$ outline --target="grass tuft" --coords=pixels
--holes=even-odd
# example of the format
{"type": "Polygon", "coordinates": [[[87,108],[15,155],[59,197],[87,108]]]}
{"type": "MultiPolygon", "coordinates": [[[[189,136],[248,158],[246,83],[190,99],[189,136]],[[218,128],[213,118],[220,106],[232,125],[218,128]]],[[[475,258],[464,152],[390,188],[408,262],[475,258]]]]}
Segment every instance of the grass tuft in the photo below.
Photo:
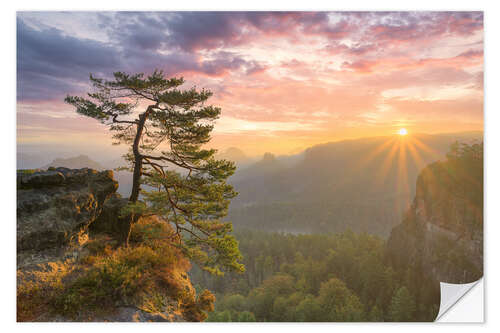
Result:
{"type": "Polygon", "coordinates": [[[198,298],[185,273],[190,267],[189,263],[171,242],[172,232],[167,224],[156,219],[142,219],[132,227],[130,247],[115,247],[115,243],[110,239],[105,237],[93,239],[86,244],[87,253],[77,264],[70,266],[63,265],[47,272],[40,272],[30,278],[20,271],[18,275],[18,321],[32,321],[48,309],[53,314],[77,320],[107,314],[116,307],[129,305],[136,306],[148,312],[161,312],[172,306],[177,307],[187,320],[199,321],[207,318],[204,312],[213,309],[214,296],[207,291],[198,298]],[[169,299],[174,301],[172,305],[169,299]]]}

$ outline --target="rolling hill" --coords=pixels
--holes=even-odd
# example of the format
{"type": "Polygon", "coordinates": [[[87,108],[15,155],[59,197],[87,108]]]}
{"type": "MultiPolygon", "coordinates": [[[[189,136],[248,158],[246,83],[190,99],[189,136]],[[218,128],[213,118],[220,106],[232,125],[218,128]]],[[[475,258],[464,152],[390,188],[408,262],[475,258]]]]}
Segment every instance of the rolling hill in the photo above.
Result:
{"type": "Polygon", "coordinates": [[[400,137],[379,137],[350,140],[322,144],[306,149],[301,159],[297,159],[293,164],[286,163],[269,155],[248,168],[239,170],[230,180],[240,194],[231,203],[229,218],[235,226],[255,229],[292,232],[339,232],[349,228],[354,231],[372,233],[387,237],[392,227],[399,223],[403,212],[407,210],[414,195],[417,175],[427,164],[442,159],[452,143],[458,140],[463,142],[482,141],[482,132],[459,133],[434,135],[417,134],[400,137]]]}
{"type": "Polygon", "coordinates": [[[91,168],[97,170],[103,170],[104,168],[103,166],[91,159],[85,155],[79,155],[79,156],[67,158],[57,158],[48,164],[42,167],[42,169],[47,169],[50,167],[64,167],[73,169],[86,168],[84,167],[91,168]]]}

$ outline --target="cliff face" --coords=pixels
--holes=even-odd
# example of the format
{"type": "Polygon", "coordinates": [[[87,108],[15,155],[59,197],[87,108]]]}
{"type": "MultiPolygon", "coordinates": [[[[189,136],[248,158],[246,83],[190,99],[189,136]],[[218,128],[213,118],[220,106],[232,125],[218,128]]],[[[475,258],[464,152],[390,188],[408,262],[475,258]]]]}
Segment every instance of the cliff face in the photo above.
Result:
{"type": "Polygon", "coordinates": [[[205,312],[213,308],[214,297],[207,291],[198,296],[187,275],[190,266],[189,262],[171,242],[176,236],[167,222],[156,216],[139,218],[132,227],[129,247],[123,246],[120,223],[124,223],[119,215],[121,207],[128,202],[115,193],[118,186],[111,171],[98,172],[87,168],[82,169],[52,168],[46,171],[39,170],[17,172],[17,307],[18,321],[199,321],[205,319],[205,312]]]}
{"type": "Polygon", "coordinates": [[[85,238],[88,227],[100,214],[105,200],[116,191],[118,184],[113,178],[112,171],[98,172],[89,168],[79,169],[56,168],[45,171],[36,171],[32,173],[17,173],[17,245],[18,251],[33,250],[38,250],[65,245],[71,241],[80,238],[85,238]]]}
{"type": "Polygon", "coordinates": [[[427,166],[419,175],[417,181],[416,196],[403,222],[392,230],[387,247],[387,256],[394,266],[401,269],[418,269],[426,276],[435,281],[454,283],[467,283],[478,280],[483,274],[483,187],[482,154],[472,159],[450,159],[427,166]]]}

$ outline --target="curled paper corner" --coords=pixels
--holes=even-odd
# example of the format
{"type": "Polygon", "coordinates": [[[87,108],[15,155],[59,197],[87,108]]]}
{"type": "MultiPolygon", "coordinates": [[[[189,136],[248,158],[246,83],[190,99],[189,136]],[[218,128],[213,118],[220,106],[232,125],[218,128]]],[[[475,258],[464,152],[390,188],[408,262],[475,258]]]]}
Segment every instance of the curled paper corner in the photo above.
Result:
{"type": "Polygon", "coordinates": [[[473,288],[480,282],[482,282],[482,278],[478,280],[470,283],[464,284],[454,284],[450,283],[440,282],[440,290],[441,296],[439,312],[435,320],[436,321],[443,321],[443,316],[473,288]]]}

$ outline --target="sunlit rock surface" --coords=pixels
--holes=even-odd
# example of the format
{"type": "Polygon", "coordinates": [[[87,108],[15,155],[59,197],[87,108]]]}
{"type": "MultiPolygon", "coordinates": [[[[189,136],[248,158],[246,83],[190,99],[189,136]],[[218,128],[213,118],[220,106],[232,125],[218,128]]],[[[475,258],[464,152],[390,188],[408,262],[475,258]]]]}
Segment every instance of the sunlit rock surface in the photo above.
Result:
{"type": "MultiPolygon", "coordinates": [[[[77,321],[94,322],[145,322],[202,321],[202,310],[213,306],[213,300],[196,294],[187,273],[191,264],[181,253],[168,243],[154,243],[164,252],[155,254],[156,249],[153,245],[141,242],[136,231],[129,248],[122,246],[121,235],[123,220],[120,216],[120,210],[128,201],[116,193],[118,185],[111,171],[100,172],[86,168],[81,169],[51,168],[47,170],[19,170],[17,177],[17,321],[55,322],[77,321]],[[137,262],[137,269],[147,269],[140,264],[151,255],[157,255],[156,260],[165,260],[160,266],[149,272],[143,271],[142,276],[149,273],[148,287],[137,291],[134,297],[117,297],[111,293],[108,298],[113,298],[112,304],[103,311],[87,311],[85,292],[99,292],[95,285],[88,290],[80,284],[81,291],[74,292],[74,281],[89,277],[89,272],[99,272],[100,265],[117,262],[128,260],[128,252],[133,256],[145,256],[137,262]],[[70,305],[80,307],[76,314],[66,315],[66,302],[71,301],[73,296],[84,298],[70,305]],[[162,276],[155,280],[151,277],[162,276]]],[[[166,221],[157,216],[139,217],[135,224],[138,230],[152,228],[157,232],[174,233],[166,221]]],[[[132,265],[128,271],[134,272],[132,265]]],[[[90,282],[95,281],[90,274],[90,282]]]]}
{"type": "Polygon", "coordinates": [[[437,281],[451,283],[468,283],[478,280],[483,274],[483,201],[482,197],[483,185],[482,171],[475,174],[467,171],[461,174],[447,162],[435,162],[425,168],[420,174],[417,181],[416,195],[412,205],[405,218],[403,223],[394,228],[388,241],[388,258],[398,267],[420,267],[422,272],[437,281]]]}

